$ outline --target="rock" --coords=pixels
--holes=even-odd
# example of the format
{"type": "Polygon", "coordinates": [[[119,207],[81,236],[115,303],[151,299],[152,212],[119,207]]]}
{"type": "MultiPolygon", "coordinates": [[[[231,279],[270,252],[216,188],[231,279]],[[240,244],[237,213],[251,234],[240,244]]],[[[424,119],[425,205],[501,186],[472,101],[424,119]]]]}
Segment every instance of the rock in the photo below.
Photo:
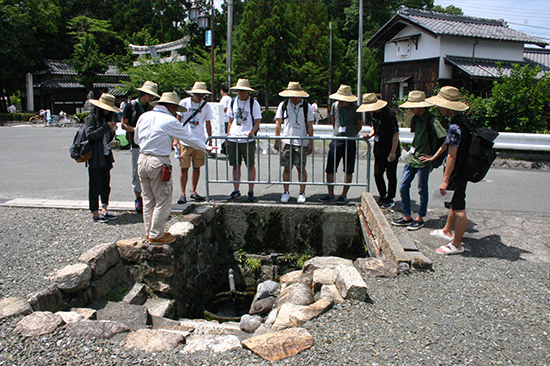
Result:
{"type": "Polygon", "coordinates": [[[7,298],[0,300],[0,320],[3,319],[14,316],[23,315],[27,315],[33,312],[30,304],[24,299],[15,297],[10,297],[12,298],[7,298]]]}
{"type": "Polygon", "coordinates": [[[214,336],[202,336],[192,335],[186,340],[186,344],[184,348],[180,353],[188,354],[193,353],[199,351],[216,352],[218,353],[227,351],[233,349],[238,348],[242,348],[241,343],[238,337],[234,335],[214,336]]]}
{"type": "Polygon", "coordinates": [[[335,302],[343,302],[344,300],[340,293],[335,285],[323,285],[320,291],[316,293],[315,298],[316,302],[317,301],[321,299],[326,298],[333,300],[335,302]]]}
{"type": "Polygon", "coordinates": [[[328,256],[326,257],[315,257],[305,262],[303,269],[303,273],[310,273],[318,269],[324,268],[333,269],[340,265],[353,266],[353,261],[347,259],[336,257],[332,257],[328,256]]]}
{"type": "Polygon", "coordinates": [[[289,319],[291,325],[295,327],[300,327],[306,322],[313,319],[322,314],[332,307],[334,301],[327,298],[323,298],[312,304],[302,309],[300,309],[290,314],[289,319]]]}
{"type": "Polygon", "coordinates": [[[256,293],[254,299],[261,299],[266,298],[270,296],[275,296],[279,295],[277,293],[280,287],[278,283],[274,281],[270,280],[268,280],[258,284],[256,293]]]}
{"type": "Polygon", "coordinates": [[[217,321],[193,320],[186,319],[180,321],[180,325],[178,330],[193,332],[193,335],[240,335],[243,333],[240,329],[239,323],[231,322],[218,323],[217,321]]]}
{"type": "Polygon", "coordinates": [[[322,269],[318,269],[313,272],[313,286],[314,292],[318,292],[324,284],[325,285],[330,285],[334,284],[334,279],[335,273],[333,269],[325,268],[320,268],[322,269]]]}
{"type": "Polygon", "coordinates": [[[203,205],[196,207],[195,212],[196,213],[202,216],[203,219],[206,223],[207,224],[211,223],[214,218],[216,214],[216,210],[212,206],[208,205],[203,205]]]}
{"type": "Polygon", "coordinates": [[[304,273],[303,271],[297,270],[299,271],[293,271],[286,274],[280,277],[280,283],[283,284],[291,285],[295,283],[304,283],[308,285],[308,286],[311,285],[312,281],[312,273],[304,273]]]}
{"type": "Polygon", "coordinates": [[[71,311],[76,312],[80,314],[87,320],[93,320],[97,319],[97,311],[93,309],[87,308],[72,308],[71,311]]]}
{"type": "Polygon", "coordinates": [[[26,316],[18,322],[14,330],[14,333],[27,337],[37,336],[54,332],[57,328],[63,324],[63,319],[58,315],[48,312],[35,312],[26,316]]]}
{"type": "Polygon", "coordinates": [[[302,283],[296,283],[291,285],[284,288],[281,292],[281,294],[277,301],[277,308],[280,309],[283,304],[289,303],[299,305],[307,305],[311,304],[314,300],[312,295],[311,290],[306,284],[302,283]]]}
{"type": "Polygon", "coordinates": [[[268,315],[264,322],[265,323],[272,324],[276,321],[278,314],[278,309],[274,308],[268,315]]]}
{"type": "Polygon", "coordinates": [[[122,259],[129,262],[138,262],[141,258],[141,249],[143,245],[143,240],[137,236],[136,238],[126,239],[120,240],[115,243],[122,259]]]}
{"type": "Polygon", "coordinates": [[[71,293],[75,293],[89,286],[92,273],[91,267],[83,263],[79,263],[74,265],[69,265],[57,271],[56,275],[54,277],[54,281],[58,288],[63,292],[71,293]]]}
{"type": "Polygon", "coordinates": [[[264,334],[271,332],[272,328],[272,324],[266,323],[262,323],[255,331],[253,336],[256,336],[264,334]]]}
{"type": "Polygon", "coordinates": [[[257,316],[246,314],[241,317],[240,325],[240,329],[248,333],[254,333],[258,327],[262,324],[262,319],[261,317],[256,315],[257,316]]]}
{"type": "Polygon", "coordinates": [[[194,225],[190,222],[177,222],[171,226],[168,230],[173,236],[184,237],[188,236],[193,237],[194,235],[194,225]]]}
{"type": "Polygon", "coordinates": [[[167,318],[174,318],[176,315],[176,302],[173,300],[161,298],[148,298],[144,305],[147,309],[150,315],[167,318]]]}
{"type": "Polygon", "coordinates": [[[130,330],[126,325],[113,321],[95,320],[83,320],[81,321],[67,324],[65,327],[66,332],[72,336],[76,337],[87,338],[109,339],[110,338],[117,334],[127,332],[130,330]]]}
{"type": "Polygon", "coordinates": [[[278,331],[293,326],[290,320],[290,316],[295,312],[303,309],[308,306],[302,305],[297,305],[289,303],[286,303],[279,309],[276,320],[273,324],[272,329],[274,331],[278,331]]]}
{"type": "Polygon", "coordinates": [[[185,341],[185,337],[181,334],[159,330],[139,329],[139,330],[131,332],[127,335],[124,344],[128,348],[136,348],[140,350],[148,352],[167,351],[172,350],[185,341]]]}
{"type": "Polygon", "coordinates": [[[91,284],[92,295],[92,299],[100,299],[104,297],[108,293],[119,285],[133,283],[129,269],[127,266],[121,263],[119,263],[105,272],[102,276],[96,278],[91,284]]]}
{"type": "Polygon", "coordinates": [[[140,283],[136,283],[132,288],[125,296],[125,297],[121,300],[130,304],[143,305],[146,301],[148,297],[147,285],[140,283]]]}
{"type": "Polygon", "coordinates": [[[118,263],[120,259],[120,255],[116,243],[104,243],[96,246],[82,253],[78,259],[79,261],[89,265],[92,270],[92,279],[102,275],[111,267],[118,263]]]}
{"type": "Polygon", "coordinates": [[[294,356],[303,351],[313,346],[313,338],[309,332],[302,328],[292,328],[277,332],[269,333],[253,337],[243,341],[243,346],[249,349],[263,358],[270,361],[275,361],[294,356]]]}
{"type": "Polygon", "coordinates": [[[152,325],[152,329],[157,329],[174,330],[178,330],[180,326],[180,322],[175,320],[170,319],[156,316],[155,315],[151,315],[152,325]]]}
{"type": "Polygon", "coordinates": [[[361,274],[366,277],[385,277],[392,278],[396,277],[399,273],[396,262],[387,259],[375,258],[359,258],[355,260],[354,265],[361,274]]]}
{"type": "Polygon", "coordinates": [[[270,296],[254,302],[253,302],[249,311],[249,314],[253,315],[258,314],[264,314],[270,312],[273,308],[277,300],[275,296],[270,296]]]}
{"type": "Polygon", "coordinates": [[[56,312],[55,314],[60,316],[63,320],[63,322],[67,324],[85,320],[85,318],[80,313],[73,311],[68,312],[64,312],[60,311],[61,312],[56,312]]]}
{"type": "Polygon", "coordinates": [[[123,324],[131,330],[135,330],[147,327],[148,314],[147,309],[143,306],[130,304],[123,302],[108,302],[102,309],[98,309],[97,314],[97,320],[105,320],[112,321],[123,324]]]}
{"type": "Polygon", "coordinates": [[[341,265],[335,268],[335,284],[344,299],[351,299],[365,301],[368,296],[366,284],[358,271],[354,266],[341,265]]]}
{"type": "Polygon", "coordinates": [[[61,292],[57,286],[52,286],[44,290],[38,292],[30,296],[29,300],[28,300],[34,311],[44,311],[55,312],[60,309],[63,304],[63,296],[61,292]]]}

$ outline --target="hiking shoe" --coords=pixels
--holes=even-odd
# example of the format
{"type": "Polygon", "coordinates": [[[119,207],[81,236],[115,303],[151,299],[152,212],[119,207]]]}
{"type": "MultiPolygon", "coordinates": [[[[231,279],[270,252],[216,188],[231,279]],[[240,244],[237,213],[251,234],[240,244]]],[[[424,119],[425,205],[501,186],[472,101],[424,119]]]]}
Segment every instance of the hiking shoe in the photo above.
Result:
{"type": "Polygon", "coordinates": [[[253,191],[249,191],[248,194],[248,201],[251,202],[255,202],[256,200],[255,195],[254,197],[254,193],[253,191]]]}
{"type": "Polygon", "coordinates": [[[290,198],[290,196],[289,192],[284,192],[281,197],[280,202],[283,203],[288,203],[290,198]]]}
{"type": "Polygon", "coordinates": [[[229,200],[233,200],[237,198],[241,197],[241,194],[239,190],[235,190],[226,198],[229,200]]]}
{"type": "Polygon", "coordinates": [[[181,196],[180,198],[177,202],[177,204],[186,204],[187,200],[186,201],[186,196],[182,195],[181,196]]]}
{"type": "Polygon", "coordinates": [[[298,195],[297,202],[297,203],[302,204],[306,202],[306,198],[305,193],[301,193],[298,195]]]}
{"type": "Polygon", "coordinates": [[[109,220],[113,220],[117,219],[117,216],[111,212],[109,211],[102,215],[109,220]]]}
{"type": "Polygon", "coordinates": [[[385,199],[384,197],[379,197],[376,199],[376,203],[380,206],[378,207],[382,207],[384,203],[385,199]]]}
{"type": "Polygon", "coordinates": [[[393,199],[385,199],[381,207],[388,209],[389,209],[395,206],[395,201],[394,203],[393,199]]]}
{"type": "Polygon", "coordinates": [[[320,198],[319,199],[320,202],[329,202],[335,200],[335,196],[331,196],[327,194],[327,195],[320,198]]]}
{"type": "Polygon", "coordinates": [[[407,229],[410,231],[414,231],[419,229],[425,226],[423,221],[414,220],[411,224],[407,226],[407,229]]]}
{"type": "Polygon", "coordinates": [[[392,222],[392,225],[397,226],[408,226],[414,223],[412,218],[407,220],[405,218],[401,218],[392,222]]]}
{"type": "Polygon", "coordinates": [[[143,211],[143,204],[142,197],[137,197],[135,201],[135,209],[137,213],[142,213],[143,211]]]}
{"type": "Polygon", "coordinates": [[[94,216],[93,219],[94,222],[98,222],[105,223],[109,221],[110,220],[103,215],[104,214],[99,214],[98,216],[94,216]]]}
{"type": "Polygon", "coordinates": [[[204,197],[201,196],[195,192],[196,193],[191,194],[191,198],[197,201],[204,201],[204,197]]]}
{"type": "Polygon", "coordinates": [[[175,237],[170,234],[171,233],[166,232],[162,237],[156,239],[152,239],[147,237],[148,241],[152,244],[168,244],[173,243],[176,239],[175,237]]]}
{"type": "Polygon", "coordinates": [[[341,195],[336,201],[335,203],[341,205],[343,205],[347,203],[348,201],[346,197],[341,195]]]}

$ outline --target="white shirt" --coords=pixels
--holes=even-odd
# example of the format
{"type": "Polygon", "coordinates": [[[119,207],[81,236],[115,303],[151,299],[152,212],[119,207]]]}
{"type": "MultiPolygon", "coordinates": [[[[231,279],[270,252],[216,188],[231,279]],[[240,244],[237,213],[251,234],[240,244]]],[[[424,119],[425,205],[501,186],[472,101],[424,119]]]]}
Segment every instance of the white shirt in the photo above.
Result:
{"type": "MultiPolygon", "coordinates": [[[[204,100],[199,103],[193,102],[191,97],[187,97],[189,98],[182,99],[179,104],[187,109],[187,112],[178,112],[177,114],[182,117],[181,123],[183,124],[192,114],[199,109],[201,104],[205,104],[204,105],[200,112],[196,113],[189,121],[184,127],[190,134],[200,139],[201,137],[203,142],[206,140],[205,133],[205,129],[206,121],[211,121],[213,117],[211,106],[204,100]]],[[[181,144],[188,146],[184,141],[180,141],[180,145],[181,144]]]]}
{"type": "Polygon", "coordinates": [[[153,110],[142,114],[139,119],[136,126],[134,140],[140,147],[141,154],[149,154],[159,156],[169,156],[172,149],[172,142],[174,138],[184,141],[187,145],[201,151],[206,152],[207,148],[203,141],[192,135],[183,127],[181,122],[174,117],[164,105],[156,105],[153,110]]]}
{"type": "Polygon", "coordinates": [[[224,108],[224,110],[227,110],[224,115],[224,123],[228,123],[229,121],[229,117],[228,115],[231,101],[231,97],[228,95],[226,95],[221,98],[220,103],[224,108]]]}
{"type": "MultiPolygon", "coordinates": [[[[236,97],[233,103],[233,107],[228,107],[228,116],[233,119],[230,130],[228,132],[228,137],[247,137],[250,132],[253,128],[254,122],[250,113],[250,97],[243,101],[236,97]]],[[[261,120],[262,117],[259,103],[255,100],[253,100],[253,112],[255,120],[261,120]]],[[[249,142],[245,139],[232,139],[230,138],[229,141],[243,143],[249,142]]]]}
{"type": "Polygon", "coordinates": [[[8,113],[16,113],[16,108],[13,104],[9,106],[7,110],[8,110],[8,113]]]}
{"type": "MultiPolygon", "coordinates": [[[[307,125],[304,119],[304,114],[303,107],[306,102],[302,100],[296,107],[289,99],[280,103],[278,106],[275,119],[283,119],[281,136],[308,136],[307,129],[307,125]],[[288,100],[287,109],[284,117],[283,115],[283,104],[287,103],[288,100]]],[[[310,140],[281,140],[287,144],[291,144],[295,146],[307,146],[310,140]]],[[[307,120],[313,122],[313,108],[308,103],[307,120]]]]}

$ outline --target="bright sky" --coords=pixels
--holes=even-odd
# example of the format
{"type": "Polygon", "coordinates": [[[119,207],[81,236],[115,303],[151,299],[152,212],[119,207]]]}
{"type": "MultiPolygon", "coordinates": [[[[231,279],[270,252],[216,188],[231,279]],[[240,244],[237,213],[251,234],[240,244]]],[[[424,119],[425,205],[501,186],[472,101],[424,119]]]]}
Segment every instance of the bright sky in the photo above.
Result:
{"type": "Polygon", "coordinates": [[[445,7],[451,4],[455,6],[460,7],[465,15],[483,18],[500,19],[504,19],[508,24],[510,28],[514,29],[550,42],[550,0],[435,0],[434,3],[445,7]]]}

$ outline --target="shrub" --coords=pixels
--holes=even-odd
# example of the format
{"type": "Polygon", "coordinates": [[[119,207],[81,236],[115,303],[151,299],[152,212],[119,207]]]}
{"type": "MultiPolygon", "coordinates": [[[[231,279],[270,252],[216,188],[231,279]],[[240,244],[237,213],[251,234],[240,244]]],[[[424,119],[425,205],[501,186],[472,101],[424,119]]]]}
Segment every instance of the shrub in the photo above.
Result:
{"type": "Polygon", "coordinates": [[[262,111],[262,116],[261,123],[275,123],[275,118],[276,112],[272,110],[266,110],[262,111]]]}

